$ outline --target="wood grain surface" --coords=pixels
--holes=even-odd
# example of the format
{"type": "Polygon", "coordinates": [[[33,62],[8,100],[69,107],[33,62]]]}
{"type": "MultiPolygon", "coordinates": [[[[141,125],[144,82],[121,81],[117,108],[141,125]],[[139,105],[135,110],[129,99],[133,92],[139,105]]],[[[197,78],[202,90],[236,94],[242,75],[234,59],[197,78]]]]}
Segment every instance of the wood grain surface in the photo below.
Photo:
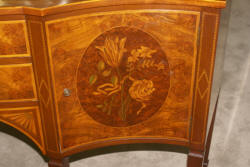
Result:
{"type": "Polygon", "coordinates": [[[63,13],[70,12],[76,10],[95,8],[102,7],[108,7],[113,6],[111,7],[117,6],[117,7],[125,5],[147,5],[151,6],[158,5],[162,6],[167,5],[172,5],[186,7],[203,7],[220,8],[224,8],[226,5],[226,0],[149,0],[151,1],[145,0],[121,0],[117,1],[109,0],[67,0],[66,1],[60,0],[55,1],[41,0],[42,1],[27,0],[23,1],[19,0],[12,1],[8,1],[0,2],[0,6],[5,6],[0,9],[0,15],[10,15],[25,14],[39,16],[46,16],[63,13]]]}
{"type": "Polygon", "coordinates": [[[211,91],[212,82],[215,57],[216,49],[216,45],[218,32],[219,18],[219,13],[210,13],[204,12],[202,16],[202,27],[200,44],[199,59],[196,84],[195,97],[194,104],[193,119],[191,135],[191,146],[196,149],[204,150],[204,143],[206,139],[207,117],[209,111],[209,107],[211,91]]]}
{"type": "Polygon", "coordinates": [[[22,108],[9,108],[1,109],[0,107],[0,121],[1,121],[15,128],[23,133],[31,139],[40,149],[45,154],[44,141],[42,129],[40,114],[38,107],[24,107],[22,108]]]}
{"type": "Polygon", "coordinates": [[[204,151],[215,55],[220,8],[226,7],[226,0],[148,0],[121,0],[117,1],[109,0],[60,0],[54,1],[14,0],[0,2],[0,73],[0,121],[16,128],[32,139],[50,159],[49,166],[69,166],[67,156],[86,150],[112,145],[136,143],[161,143],[181,145],[190,148],[188,166],[194,167],[201,167],[204,151]]]}
{"type": "Polygon", "coordinates": [[[0,42],[0,57],[3,55],[10,55],[23,54],[27,54],[29,49],[28,46],[27,32],[26,29],[25,21],[21,20],[23,21],[0,21],[0,37],[1,35],[0,42]]]}
{"type": "MultiPolygon", "coordinates": [[[[0,6],[23,6],[39,8],[58,7],[63,5],[67,5],[85,3],[92,3],[98,1],[102,2],[104,0],[56,0],[52,1],[48,0],[38,0],[40,1],[34,0],[10,0],[12,1],[6,0],[8,1],[2,1],[0,2],[0,6]]],[[[174,0],[176,1],[170,0],[161,0],[161,2],[165,3],[184,4],[188,4],[186,3],[197,5],[201,5],[206,4],[215,5],[224,4],[226,0],[209,0],[211,1],[203,0],[174,0]]],[[[153,2],[159,2],[159,0],[151,0],[151,4],[153,2]]],[[[122,0],[125,2],[131,2],[131,0],[122,0]]],[[[146,1],[144,0],[140,1],[146,3],[146,1]]],[[[112,0],[106,0],[107,2],[112,0]]]]}
{"type": "Polygon", "coordinates": [[[59,152],[58,135],[57,131],[55,114],[53,98],[52,97],[52,89],[49,70],[49,66],[47,54],[44,25],[41,18],[39,17],[28,16],[28,22],[27,22],[31,48],[31,54],[33,59],[34,71],[38,90],[39,104],[41,110],[42,128],[44,130],[45,142],[46,151],[47,155],[51,156],[59,152]]]}
{"type": "MultiPolygon", "coordinates": [[[[59,124],[58,123],[63,150],[92,142],[100,141],[105,139],[122,138],[141,138],[145,137],[156,138],[170,138],[180,140],[188,140],[190,115],[191,111],[194,76],[194,71],[196,59],[196,44],[199,21],[199,12],[166,11],[158,12],[147,10],[134,12],[129,11],[98,14],[74,17],[67,19],[60,19],[46,23],[48,38],[49,53],[50,57],[55,86],[55,93],[59,124]],[[93,112],[90,110],[86,112],[81,105],[77,95],[77,76],[79,63],[83,60],[86,50],[97,37],[115,27],[124,27],[124,26],[138,29],[149,34],[158,42],[165,54],[169,64],[169,70],[173,72],[170,81],[170,87],[168,95],[163,104],[158,112],[144,122],[131,126],[120,128],[105,125],[98,122],[91,118],[87,112],[93,112]],[[63,92],[66,87],[71,91],[70,97],[65,97],[63,92]]],[[[163,88],[168,85],[162,84],[163,88]]],[[[89,67],[89,71],[94,70],[89,67]]],[[[122,35],[126,37],[126,33],[122,35]]],[[[83,64],[88,67],[88,64],[83,64]]]]}
{"type": "Polygon", "coordinates": [[[21,64],[19,65],[0,65],[0,74],[1,78],[0,83],[0,101],[20,100],[29,99],[36,99],[37,95],[36,94],[36,88],[33,74],[32,65],[30,64],[21,64]]]}

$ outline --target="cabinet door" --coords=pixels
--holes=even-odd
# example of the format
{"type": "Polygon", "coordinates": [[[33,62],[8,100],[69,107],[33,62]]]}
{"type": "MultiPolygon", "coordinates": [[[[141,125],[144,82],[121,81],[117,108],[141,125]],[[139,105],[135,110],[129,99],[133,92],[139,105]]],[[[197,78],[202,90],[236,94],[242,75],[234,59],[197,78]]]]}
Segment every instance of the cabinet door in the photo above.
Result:
{"type": "Polygon", "coordinates": [[[91,143],[96,143],[129,139],[136,141],[141,139],[145,142],[148,138],[152,142],[161,139],[188,142],[189,134],[189,128],[192,103],[194,76],[196,60],[197,40],[197,34],[199,23],[199,12],[162,10],[139,10],[137,11],[121,11],[75,16],[46,22],[46,28],[50,59],[52,70],[57,110],[59,132],[63,149],[68,149],[74,147],[91,143]]]}

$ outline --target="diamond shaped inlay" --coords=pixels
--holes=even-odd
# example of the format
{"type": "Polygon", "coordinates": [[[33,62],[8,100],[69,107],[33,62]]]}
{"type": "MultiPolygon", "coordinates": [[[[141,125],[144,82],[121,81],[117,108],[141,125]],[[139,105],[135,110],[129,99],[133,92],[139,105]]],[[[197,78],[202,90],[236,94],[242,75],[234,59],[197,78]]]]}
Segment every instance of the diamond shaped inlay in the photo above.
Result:
{"type": "Polygon", "coordinates": [[[50,97],[48,90],[48,87],[44,80],[42,80],[39,87],[40,99],[42,103],[46,106],[48,106],[50,97]]]}
{"type": "Polygon", "coordinates": [[[206,72],[204,70],[203,72],[199,79],[198,84],[198,91],[201,98],[203,98],[206,94],[208,92],[208,88],[209,80],[206,72]]]}

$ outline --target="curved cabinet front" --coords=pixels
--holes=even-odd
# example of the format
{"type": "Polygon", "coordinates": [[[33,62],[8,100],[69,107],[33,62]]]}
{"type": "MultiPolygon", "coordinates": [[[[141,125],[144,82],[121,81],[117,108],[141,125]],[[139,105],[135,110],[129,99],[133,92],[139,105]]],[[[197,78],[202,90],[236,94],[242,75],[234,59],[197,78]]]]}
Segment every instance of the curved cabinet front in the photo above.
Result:
{"type": "Polygon", "coordinates": [[[28,39],[26,24],[26,20],[10,20],[8,21],[0,21],[0,89],[0,121],[15,128],[23,133],[31,139],[40,149],[44,154],[45,152],[43,134],[41,122],[40,112],[38,104],[38,100],[33,68],[28,39]]]}
{"type": "Polygon", "coordinates": [[[102,145],[113,143],[147,142],[180,143],[187,146],[189,139],[189,131],[191,115],[197,52],[197,39],[201,13],[192,11],[164,10],[125,10],[119,11],[80,15],[47,21],[45,23],[50,63],[52,70],[52,79],[54,86],[54,91],[59,131],[60,144],[63,152],[79,146],[102,145]]]}

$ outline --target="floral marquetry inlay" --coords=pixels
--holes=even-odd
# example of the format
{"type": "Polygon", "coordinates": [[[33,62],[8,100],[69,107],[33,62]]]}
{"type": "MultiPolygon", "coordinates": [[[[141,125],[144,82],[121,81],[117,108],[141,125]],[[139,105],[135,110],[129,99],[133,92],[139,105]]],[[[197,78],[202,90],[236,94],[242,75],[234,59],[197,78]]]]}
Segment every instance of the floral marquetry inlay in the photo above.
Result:
{"type": "Polygon", "coordinates": [[[95,120],[101,123],[112,126],[128,126],[138,123],[147,119],[160,109],[167,97],[170,85],[169,64],[166,56],[159,44],[152,36],[138,29],[129,27],[117,27],[103,33],[94,40],[87,49],[80,63],[77,79],[77,87],[79,100],[84,110],[95,120]]]}

